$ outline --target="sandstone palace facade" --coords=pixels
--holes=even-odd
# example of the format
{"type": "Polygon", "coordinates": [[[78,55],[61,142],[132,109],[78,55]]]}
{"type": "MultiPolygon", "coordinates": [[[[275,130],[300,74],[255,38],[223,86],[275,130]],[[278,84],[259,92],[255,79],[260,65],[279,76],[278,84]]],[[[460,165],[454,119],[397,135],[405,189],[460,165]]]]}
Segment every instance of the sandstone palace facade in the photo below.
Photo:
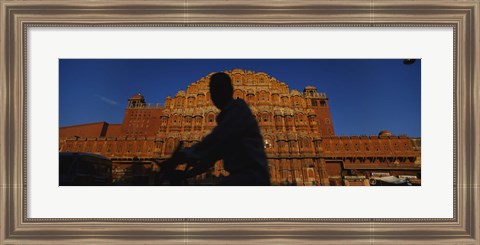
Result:
{"type": "MultiPolygon", "coordinates": [[[[290,90],[287,84],[279,81],[265,73],[235,69],[227,72],[231,77],[235,89],[234,98],[244,99],[249,105],[259,124],[263,137],[271,174],[271,182],[275,185],[368,185],[372,176],[390,175],[410,178],[420,180],[420,140],[404,136],[396,136],[385,130],[374,136],[336,136],[332,120],[327,95],[318,91],[314,86],[306,86],[303,91],[290,90]]],[[[189,85],[185,91],[181,90],[173,97],[166,97],[164,104],[149,104],[141,94],[137,94],[128,99],[128,103],[122,124],[110,124],[102,122],[64,127],[60,128],[60,152],[87,152],[102,155],[112,159],[114,166],[113,171],[117,181],[130,176],[145,176],[172,153],[179,141],[184,141],[187,146],[198,142],[216,126],[215,117],[219,112],[211,102],[208,87],[209,78],[212,73],[189,85]]],[[[221,160],[212,168],[211,172],[198,176],[193,180],[197,184],[213,184],[220,177],[228,174],[222,167],[221,160]]]]}

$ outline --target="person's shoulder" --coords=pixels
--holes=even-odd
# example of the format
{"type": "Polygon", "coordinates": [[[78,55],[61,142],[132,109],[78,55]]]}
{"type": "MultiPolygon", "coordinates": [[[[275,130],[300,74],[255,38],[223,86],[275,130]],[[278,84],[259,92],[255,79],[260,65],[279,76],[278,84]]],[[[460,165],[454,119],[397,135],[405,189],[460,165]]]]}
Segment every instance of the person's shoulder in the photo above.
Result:
{"type": "Polygon", "coordinates": [[[235,106],[246,106],[248,107],[247,103],[242,99],[238,98],[239,99],[234,99],[233,103],[234,103],[235,106]]]}
{"type": "Polygon", "coordinates": [[[233,103],[234,105],[233,107],[236,109],[233,109],[239,113],[246,114],[252,114],[252,112],[248,104],[242,99],[235,99],[233,103]]]}

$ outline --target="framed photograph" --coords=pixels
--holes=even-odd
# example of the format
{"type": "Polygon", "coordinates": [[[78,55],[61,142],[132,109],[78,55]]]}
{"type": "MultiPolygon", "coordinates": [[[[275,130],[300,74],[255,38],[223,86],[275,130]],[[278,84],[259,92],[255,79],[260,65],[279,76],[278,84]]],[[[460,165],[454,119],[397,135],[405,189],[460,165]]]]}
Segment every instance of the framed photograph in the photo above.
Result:
{"type": "Polygon", "coordinates": [[[60,157],[59,186],[66,186],[266,186],[421,186],[421,59],[60,59],[59,64],[59,151],[60,157]],[[174,164],[174,156],[184,153],[188,154],[205,155],[208,149],[208,157],[223,160],[206,162],[200,158],[174,164]],[[226,83],[225,93],[218,95],[209,84],[212,80],[226,83]],[[211,103],[224,94],[229,96],[223,101],[232,107],[211,103]],[[392,99],[392,88],[409,99],[392,99]]]}
{"type": "MultiPolygon", "coordinates": [[[[69,1],[5,1],[1,1],[1,55],[0,180],[1,244],[89,243],[150,244],[219,244],[406,243],[475,244],[479,242],[479,89],[479,1],[226,1],[138,1],[69,1]],[[173,162],[176,143],[182,141],[187,148],[181,157],[194,156],[195,144],[222,122],[222,118],[233,105],[243,101],[251,109],[247,116],[260,130],[258,145],[263,155],[271,186],[240,182],[230,161],[216,162],[206,173],[183,178],[181,184],[174,178],[163,179],[166,163],[173,162]],[[233,86],[228,106],[216,100],[207,86],[215,72],[228,76],[233,86]],[[90,168],[73,167],[81,161],[88,161],[90,168]]],[[[190,165],[176,165],[175,175],[193,169],[190,165]]],[[[230,158],[234,162],[249,154],[230,158]]],[[[223,146],[219,152],[232,152],[223,146]]]]}

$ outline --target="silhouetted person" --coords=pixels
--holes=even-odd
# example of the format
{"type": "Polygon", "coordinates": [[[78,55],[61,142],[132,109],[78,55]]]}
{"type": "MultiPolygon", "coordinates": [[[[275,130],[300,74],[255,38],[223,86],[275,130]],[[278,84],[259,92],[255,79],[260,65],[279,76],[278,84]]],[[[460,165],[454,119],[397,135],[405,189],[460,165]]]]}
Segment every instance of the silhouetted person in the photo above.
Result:
{"type": "Polygon", "coordinates": [[[269,170],[262,137],[256,120],[247,104],[241,99],[233,99],[233,89],[231,78],[226,73],[216,73],[210,77],[210,94],[214,105],[221,110],[216,119],[218,125],[202,141],[189,148],[184,149],[182,153],[182,158],[193,166],[193,170],[187,172],[187,177],[192,177],[206,171],[218,160],[223,159],[225,170],[229,171],[229,176],[225,177],[220,184],[225,185],[245,186],[250,185],[255,186],[266,185],[270,185],[269,170]]]}

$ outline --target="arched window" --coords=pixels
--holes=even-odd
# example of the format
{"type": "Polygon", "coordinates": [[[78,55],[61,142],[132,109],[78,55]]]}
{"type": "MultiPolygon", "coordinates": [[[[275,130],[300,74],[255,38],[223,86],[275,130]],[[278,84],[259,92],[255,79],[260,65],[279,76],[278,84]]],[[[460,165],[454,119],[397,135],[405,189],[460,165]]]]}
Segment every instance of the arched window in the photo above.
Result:
{"type": "Polygon", "coordinates": [[[243,99],[243,94],[240,90],[236,90],[234,93],[234,96],[232,96],[236,99],[243,99]]]}
{"type": "Polygon", "coordinates": [[[269,121],[268,118],[268,114],[266,113],[265,112],[262,116],[262,121],[264,122],[268,122],[269,121]]]}
{"type": "Polygon", "coordinates": [[[214,115],[209,115],[208,120],[210,123],[214,122],[214,115]]]}
{"type": "Polygon", "coordinates": [[[167,143],[167,147],[166,152],[168,154],[173,152],[174,150],[174,142],[173,138],[169,138],[167,143]]]}
{"type": "Polygon", "coordinates": [[[162,146],[162,142],[160,141],[156,141],[155,144],[155,148],[160,149],[162,146]]]}
{"type": "Polygon", "coordinates": [[[264,148],[267,148],[265,149],[269,148],[273,148],[273,145],[271,140],[269,139],[265,139],[264,142],[264,148]]]}

